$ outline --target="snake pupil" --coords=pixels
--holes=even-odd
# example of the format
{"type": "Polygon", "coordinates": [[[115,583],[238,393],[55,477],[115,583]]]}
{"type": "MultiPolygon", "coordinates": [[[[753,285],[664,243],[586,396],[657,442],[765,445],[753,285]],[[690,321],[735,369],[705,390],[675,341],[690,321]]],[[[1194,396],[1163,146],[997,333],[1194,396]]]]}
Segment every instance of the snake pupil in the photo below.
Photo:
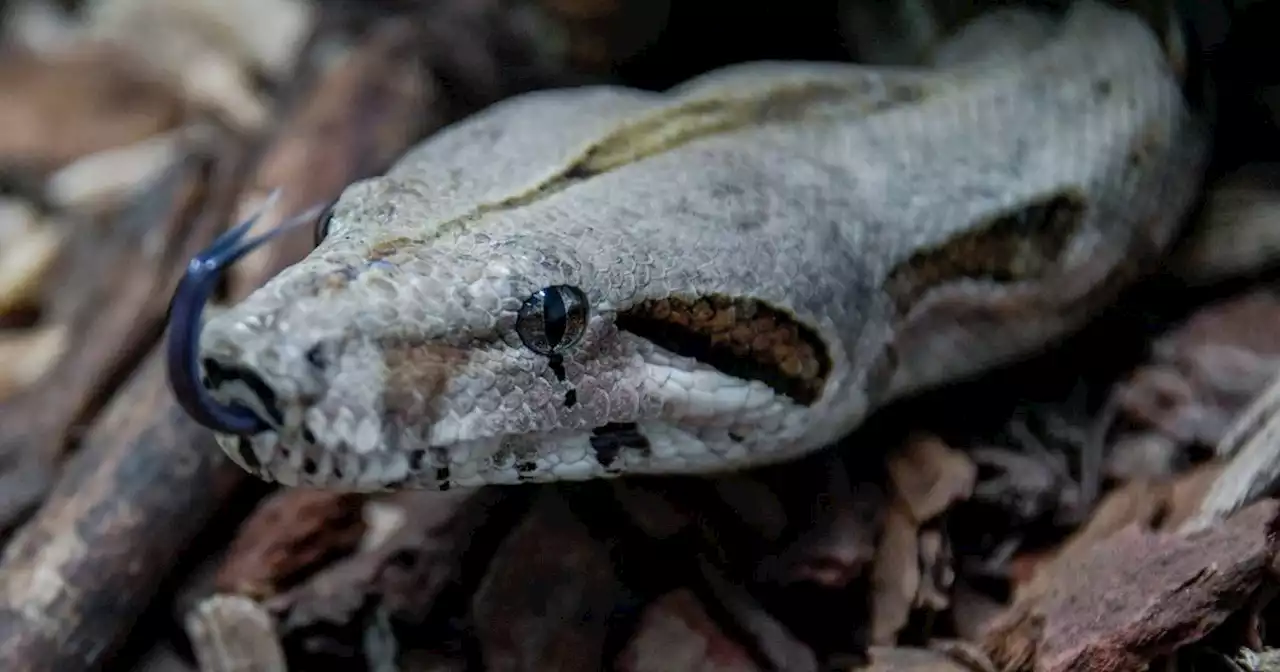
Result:
{"type": "Polygon", "coordinates": [[[567,327],[567,315],[565,302],[560,291],[556,288],[544,290],[543,311],[543,326],[548,344],[553,349],[557,348],[564,337],[567,327]]]}

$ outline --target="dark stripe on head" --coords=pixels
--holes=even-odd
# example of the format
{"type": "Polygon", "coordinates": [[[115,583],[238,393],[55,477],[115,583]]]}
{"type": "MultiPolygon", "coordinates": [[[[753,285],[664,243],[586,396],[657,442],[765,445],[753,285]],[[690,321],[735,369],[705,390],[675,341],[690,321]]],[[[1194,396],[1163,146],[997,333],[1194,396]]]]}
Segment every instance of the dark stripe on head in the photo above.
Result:
{"type": "Polygon", "coordinates": [[[253,449],[250,441],[248,437],[238,436],[234,439],[236,452],[246,469],[255,475],[259,472],[261,465],[253,449]]]}
{"type": "Polygon", "coordinates": [[[762,382],[777,392],[805,405],[813,404],[820,396],[832,366],[830,356],[819,335],[792,315],[754,299],[709,294],[694,300],[675,298],[646,301],[618,314],[616,321],[618,327],[679,355],[690,357],[734,377],[762,382]]]}
{"type": "Polygon", "coordinates": [[[622,450],[628,449],[637,451],[643,455],[648,455],[650,450],[650,444],[648,440],[639,430],[635,423],[608,423],[594,429],[590,438],[590,443],[600,464],[607,469],[613,466],[618,459],[622,450]]]}
{"type": "Polygon", "coordinates": [[[1084,196],[1075,192],[1065,192],[1040,199],[1027,206],[993,219],[986,225],[961,234],[931,248],[918,252],[892,270],[885,285],[900,313],[905,314],[928,290],[962,279],[984,280],[997,283],[1011,283],[1046,277],[1057,266],[1068,243],[1081,224],[1085,207],[1084,196]]]}
{"type": "Polygon", "coordinates": [[[262,379],[258,374],[246,368],[224,365],[211,358],[205,358],[202,363],[211,390],[233,381],[239,381],[249,388],[277,426],[283,425],[283,416],[278,407],[278,401],[275,393],[262,379]]]}

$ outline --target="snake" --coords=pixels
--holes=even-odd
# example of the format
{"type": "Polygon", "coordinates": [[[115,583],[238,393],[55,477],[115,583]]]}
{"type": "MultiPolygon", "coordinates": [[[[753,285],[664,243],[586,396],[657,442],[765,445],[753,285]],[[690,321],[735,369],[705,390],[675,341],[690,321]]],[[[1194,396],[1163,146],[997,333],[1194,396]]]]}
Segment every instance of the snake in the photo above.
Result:
{"type": "Polygon", "coordinates": [[[351,183],[321,215],[305,214],[262,236],[248,236],[256,216],[229,230],[193,261],[174,294],[167,348],[170,380],[178,401],[237,465],[268,482],[359,491],[459,488],[654,475],[712,475],[790,461],[834,444],[890,403],[1026,357],[1078,330],[1165,258],[1195,204],[1211,149],[1210,125],[1187,91],[1186,60],[1162,30],[1125,9],[1085,0],[1033,22],[1034,40],[1013,30],[962,30],[939,63],[904,65],[760,60],[724,66],[660,92],[603,84],[534,91],[507,98],[426,137],[381,175],[351,183]],[[281,231],[314,222],[316,247],[239,302],[204,320],[203,309],[225,268],[281,231]]]}

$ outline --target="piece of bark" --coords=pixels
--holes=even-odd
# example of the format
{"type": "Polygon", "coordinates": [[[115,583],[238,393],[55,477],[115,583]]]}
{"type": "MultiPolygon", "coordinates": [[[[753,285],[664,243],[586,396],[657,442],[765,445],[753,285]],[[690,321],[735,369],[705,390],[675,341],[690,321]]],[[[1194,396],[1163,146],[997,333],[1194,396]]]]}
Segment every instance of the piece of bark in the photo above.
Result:
{"type": "Polygon", "coordinates": [[[1106,478],[1122,483],[1137,480],[1149,480],[1170,477],[1180,469],[1188,456],[1184,447],[1169,437],[1153,432],[1140,431],[1122,433],[1111,442],[1103,467],[1103,474],[1106,478]]]}
{"type": "Polygon", "coordinates": [[[1277,425],[1266,423],[1280,388],[1269,387],[1280,371],[1280,293],[1267,286],[1206,305],[1152,346],[1152,360],[1116,389],[1115,397],[1126,421],[1174,443],[1184,455],[1191,446],[1212,446],[1219,456],[1231,456],[1231,461],[1211,490],[1191,527],[1205,526],[1251,502],[1272,488],[1280,463],[1274,451],[1275,442],[1267,439],[1277,425]]]}
{"type": "Polygon", "coordinates": [[[1258,651],[1242,649],[1233,660],[1242,672],[1280,672],[1280,649],[1268,647],[1258,651]]]}
{"type": "MultiPolygon", "coordinates": [[[[142,369],[116,398],[61,478],[56,491],[8,549],[0,569],[0,657],[14,669],[55,671],[99,666],[113,654],[193,536],[247,475],[223,457],[207,430],[195,424],[172,400],[161,351],[155,351],[142,369]]],[[[420,96],[397,96],[398,89],[377,84],[400,74],[398,54],[384,51],[383,59],[367,59],[363,77],[323,77],[280,126],[292,137],[303,136],[347,151],[322,154],[331,162],[321,170],[303,164],[290,176],[271,173],[290,203],[333,200],[346,184],[370,175],[404,151],[413,133],[389,126],[429,118],[420,96]],[[298,123],[323,125],[325,132],[298,130],[298,123]],[[313,107],[332,105],[326,114],[313,107]]],[[[260,267],[257,277],[240,276],[237,298],[295,259],[306,248],[273,244],[272,265],[260,267]]],[[[299,150],[298,142],[281,140],[268,147],[260,166],[277,165],[277,152],[299,150]]],[[[363,49],[379,51],[379,42],[363,44],[363,49]]],[[[264,184],[262,176],[250,183],[264,184]]]]}
{"type": "Polygon", "coordinates": [[[314,12],[314,3],[297,0],[271,0],[252,2],[229,2],[214,0],[116,0],[86,4],[81,14],[87,39],[109,43],[143,60],[192,103],[215,112],[240,129],[256,129],[269,119],[270,107],[254,77],[261,76],[277,81],[289,75],[300,50],[299,42],[306,37],[314,12]]]}
{"type": "Polygon", "coordinates": [[[976,482],[970,501],[986,510],[997,511],[1008,527],[1015,529],[1033,525],[1040,521],[1061,518],[1061,512],[1073,510],[1079,500],[1079,486],[1072,478],[1062,461],[1045,451],[1029,450],[1024,446],[1015,447],[984,444],[967,449],[966,454],[984,474],[983,478],[976,482]]]}
{"type": "Polygon", "coordinates": [[[185,625],[201,672],[287,672],[286,661],[275,631],[275,624],[269,613],[256,602],[246,597],[217,595],[200,603],[188,617],[185,625]]]}
{"type": "Polygon", "coordinates": [[[922,580],[919,559],[919,526],[901,504],[896,502],[887,513],[871,580],[871,643],[878,645],[891,645],[896,643],[898,634],[907,624],[922,580]]]}
{"type": "Polygon", "coordinates": [[[1052,672],[1075,670],[1143,670],[1148,663],[1200,639],[1249,602],[1265,583],[1274,580],[1277,534],[1280,530],[1280,503],[1268,499],[1238,513],[1217,527],[1186,535],[1144,531],[1133,525],[1082,551],[1071,562],[1060,565],[1043,592],[1013,604],[990,628],[983,639],[983,647],[1001,669],[1052,672]]]}
{"type": "Polygon", "coordinates": [[[354,550],[367,529],[361,509],[365,498],[361,494],[303,489],[289,489],[275,492],[267,498],[239,528],[215,579],[216,591],[263,600],[289,588],[317,568],[354,550]]]}

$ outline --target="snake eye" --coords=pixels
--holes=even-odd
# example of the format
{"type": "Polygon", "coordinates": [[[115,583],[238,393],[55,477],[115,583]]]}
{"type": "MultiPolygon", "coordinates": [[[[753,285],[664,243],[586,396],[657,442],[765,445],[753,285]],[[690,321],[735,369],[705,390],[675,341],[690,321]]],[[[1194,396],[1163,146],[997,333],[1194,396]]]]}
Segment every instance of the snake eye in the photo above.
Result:
{"type": "Polygon", "coordinates": [[[536,353],[546,356],[557,355],[574,346],[582,337],[585,332],[588,315],[588,304],[586,295],[579,288],[567,285],[555,285],[540,290],[531,295],[522,305],[517,315],[516,332],[525,346],[536,353]]]}
{"type": "Polygon", "coordinates": [[[314,245],[319,246],[327,236],[328,236],[335,203],[331,203],[321,214],[315,221],[314,236],[314,245]]]}

